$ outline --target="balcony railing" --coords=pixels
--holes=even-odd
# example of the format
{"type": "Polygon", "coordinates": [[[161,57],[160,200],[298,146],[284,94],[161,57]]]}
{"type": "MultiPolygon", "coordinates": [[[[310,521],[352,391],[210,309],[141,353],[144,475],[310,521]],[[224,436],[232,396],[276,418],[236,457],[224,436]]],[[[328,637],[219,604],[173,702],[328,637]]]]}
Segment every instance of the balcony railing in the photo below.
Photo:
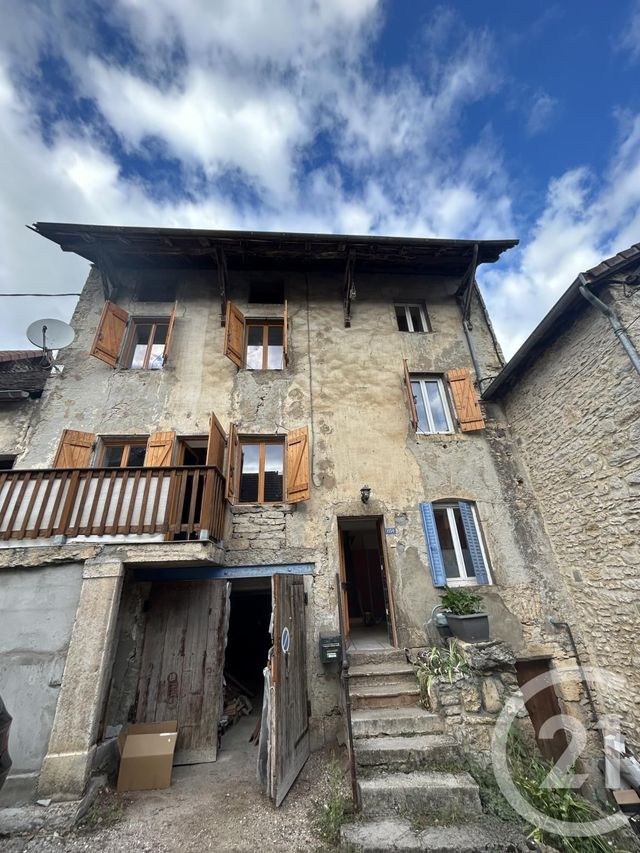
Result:
{"type": "Polygon", "coordinates": [[[0,540],[44,539],[57,536],[74,537],[95,537],[161,535],[167,540],[205,538],[218,541],[223,538],[224,515],[224,477],[215,466],[173,467],[9,470],[0,473],[0,540]]]}

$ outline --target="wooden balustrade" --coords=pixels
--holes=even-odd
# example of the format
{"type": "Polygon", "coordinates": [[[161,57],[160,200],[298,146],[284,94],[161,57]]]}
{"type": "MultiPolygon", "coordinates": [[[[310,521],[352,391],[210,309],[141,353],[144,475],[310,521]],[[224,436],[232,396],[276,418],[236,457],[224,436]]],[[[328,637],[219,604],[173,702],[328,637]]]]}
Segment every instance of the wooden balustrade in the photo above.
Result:
{"type": "Polygon", "coordinates": [[[166,540],[195,539],[205,530],[209,539],[222,540],[224,523],[224,477],[216,466],[170,467],[12,470],[0,472],[0,540],[36,539],[57,536],[67,537],[162,534],[166,540]]]}

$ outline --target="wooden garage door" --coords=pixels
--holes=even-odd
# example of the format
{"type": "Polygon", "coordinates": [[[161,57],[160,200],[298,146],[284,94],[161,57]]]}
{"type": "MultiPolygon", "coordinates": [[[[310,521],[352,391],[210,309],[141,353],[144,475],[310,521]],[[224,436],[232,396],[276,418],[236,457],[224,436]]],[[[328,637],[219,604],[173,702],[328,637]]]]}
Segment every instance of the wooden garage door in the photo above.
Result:
{"type": "Polygon", "coordinates": [[[217,754],[217,726],[222,713],[224,656],[228,624],[230,584],[222,579],[173,583],[154,583],[149,597],[137,703],[137,722],[150,722],[178,719],[178,735],[174,764],[189,764],[215,761],[217,754]]]}

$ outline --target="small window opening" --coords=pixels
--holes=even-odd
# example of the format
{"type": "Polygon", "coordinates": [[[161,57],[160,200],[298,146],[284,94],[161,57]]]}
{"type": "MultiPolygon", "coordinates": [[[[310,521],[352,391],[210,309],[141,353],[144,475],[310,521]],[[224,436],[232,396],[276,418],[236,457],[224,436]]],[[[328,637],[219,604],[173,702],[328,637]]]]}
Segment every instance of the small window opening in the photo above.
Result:
{"type": "Polygon", "coordinates": [[[133,369],[147,369],[152,370],[161,369],[164,365],[165,346],[167,339],[169,321],[165,320],[134,320],[132,323],[130,343],[124,365],[133,369]]]}
{"type": "Polygon", "coordinates": [[[249,303],[268,304],[284,304],[284,281],[280,280],[271,282],[255,281],[250,282],[249,289],[249,303]]]}
{"type": "Polygon", "coordinates": [[[103,441],[102,450],[98,467],[114,468],[135,467],[143,467],[147,448],[147,439],[146,438],[139,440],[123,441],[113,440],[103,441]]]}
{"type": "Polygon", "coordinates": [[[171,281],[148,281],[139,283],[136,289],[136,297],[137,301],[146,302],[175,302],[177,295],[177,286],[175,282],[171,281]]]}
{"type": "Polygon", "coordinates": [[[9,470],[13,469],[17,457],[14,455],[0,455],[0,470],[9,470]]]}
{"type": "Polygon", "coordinates": [[[396,317],[399,331],[408,332],[426,332],[430,331],[429,323],[425,305],[422,303],[397,303],[395,306],[396,317]]]}
{"type": "Polygon", "coordinates": [[[265,323],[247,322],[247,339],[246,368],[251,369],[283,369],[283,325],[282,321],[265,323]]]}
{"type": "Polygon", "coordinates": [[[280,442],[258,442],[240,441],[240,486],[239,503],[260,503],[281,502],[284,498],[283,480],[284,476],[284,444],[280,442]]]}

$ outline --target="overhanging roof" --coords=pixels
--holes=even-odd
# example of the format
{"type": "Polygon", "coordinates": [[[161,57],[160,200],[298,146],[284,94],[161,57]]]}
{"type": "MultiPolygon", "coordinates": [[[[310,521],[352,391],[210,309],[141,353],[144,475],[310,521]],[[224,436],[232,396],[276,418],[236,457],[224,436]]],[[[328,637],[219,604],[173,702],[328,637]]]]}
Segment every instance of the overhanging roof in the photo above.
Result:
{"type": "MultiPolygon", "coordinates": [[[[483,399],[490,401],[499,397],[512,386],[535,361],[540,354],[548,347],[575,318],[579,313],[590,306],[579,292],[581,280],[577,277],[483,393],[483,399]]],[[[594,290],[608,281],[613,275],[631,272],[640,266],[640,242],[614,256],[603,261],[595,267],[583,273],[587,283],[594,290]]]]}
{"type": "Polygon", "coordinates": [[[216,268],[216,251],[223,249],[228,269],[310,269],[314,268],[343,270],[348,257],[354,254],[357,272],[384,272],[392,268],[406,273],[437,272],[462,276],[468,268],[473,254],[474,245],[478,244],[478,264],[496,262],[504,251],[517,245],[518,240],[449,240],[445,239],[247,231],[109,226],[62,223],[38,222],[32,226],[36,232],[58,244],[65,252],[73,252],[96,264],[105,256],[116,266],[156,267],[160,264],[164,266],[216,268]]]}

